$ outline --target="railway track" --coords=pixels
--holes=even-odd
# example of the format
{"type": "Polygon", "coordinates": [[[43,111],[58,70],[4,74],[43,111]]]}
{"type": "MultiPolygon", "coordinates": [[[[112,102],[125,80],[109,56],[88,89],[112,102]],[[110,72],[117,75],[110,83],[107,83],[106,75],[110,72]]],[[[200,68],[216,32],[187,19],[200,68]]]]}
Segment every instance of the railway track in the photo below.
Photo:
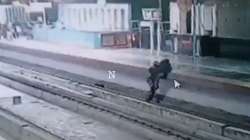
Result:
{"type": "MultiPolygon", "coordinates": [[[[62,98],[70,104],[78,104],[89,107],[102,112],[106,112],[114,115],[120,118],[134,122],[142,126],[167,135],[175,136],[180,139],[212,139],[215,137],[209,133],[204,133],[204,131],[196,133],[195,131],[187,130],[191,128],[185,128],[185,126],[179,126],[176,121],[168,121],[157,118],[155,122],[151,120],[156,118],[151,114],[148,118],[148,114],[142,113],[138,115],[137,111],[133,109],[133,107],[137,107],[141,105],[140,111],[146,111],[142,109],[143,107],[152,109],[152,110],[146,110],[147,113],[156,113],[151,111],[155,109],[161,110],[158,112],[162,118],[161,113],[165,108],[145,103],[140,100],[144,98],[141,96],[135,96],[135,100],[131,94],[127,96],[123,95],[126,93],[118,92],[105,88],[106,86],[101,83],[97,83],[90,79],[77,79],[75,75],[71,76],[73,74],[67,73],[63,76],[62,71],[49,69],[47,72],[46,69],[38,70],[39,66],[37,68],[30,64],[23,64],[16,61],[11,60],[9,64],[5,63],[9,61],[6,59],[2,59],[4,65],[9,65],[13,69],[9,68],[6,72],[6,70],[1,70],[0,75],[5,78],[2,83],[11,87],[22,91],[23,89],[32,88],[31,90],[24,90],[23,92],[29,93],[31,95],[53,103],[77,112],[77,109],[73,107],[67,106],[58,102],[53,102],[56,100],[51,100],[48,98],[57,99],[62,98]],[[22,84],[20,87],[11,85],[6,82],[6,79],[22,84]],[[48,93],[45,95],[35,95],[30,91],[38,91],[42,91],[48,93]],[[125,108],[125,109],[120,107],[130,103],[133,105],[128,105],[129,109],[125,108]],[[83,94],[82,91],[89,91],[83,94]],[[50,94],[54,96],[46,96],[50,94]],[[88,83],[86,82],[91,81],[88,83]],[[124,102],[129,101],[131,102],[124,102]]],[[[231,127],[234,123],[222,123],[219,129],[220,132],[215,135],[219,135],[224,135],[224,131],[227,127],[231,127]]],[[[242,122],[247,122],[243,116],[242,122]]],[[[191,126],[195,124],[190,123],[191,126]]],[[[212,122],[212,127],[214,124],[212,122]]],[[[244,125],[247,127],[247,124],[244,125]]]]}
{"type": "MultiPolygon", "coordinates": [[[[32,70],[37,72],[42,73],[63,79],[64,79],[75,82],[75,83],[79,83],[100,89],[105,89],[103,90],[108,91],[118,95],[121,95],[133,98],[140,100],[145,100],[148,93],[145,91],[129,87],[125,87],[118,84],[113,83],[109,83],[105,81],[101,81],[93,79],[93,78],[71,73],[63,70],[50,68],[48,67],[42,66],[19,60],[5,57],[0,57],[1,62],[32,70]]],[[[187,102],[174,99],[175,98],[167,98],[167,102],[159,105],[161,106],[188,113],[204,118],[211,120],[216,121],[227,124],[231,124],[229,125],[245,129],[250,130],[250,121],[249,117],[238,115],[223,111],[223,110],[206,107],[201,106],[187,102]]]]}
{"type": "MultiPolygon", "coordinates": [[[[138,125],[144,129],[152,131],[159,133],[163,135],[175,137],[178,140],[192,140],[190,139],[198,140],[198,138],[185,134],[176,130],[171,129],[162,126],[152,121],[137,117],[120,110],[125,108],[114,107],[118,101],[110,102],[119,96],[127,100],[135,100],[127,97],[123,97],[120,95],[115,95],[108,91],[99,88],[86,85],[80,83],[58,78],[53,76],[42,73],[40,73],[15,66],[7,64],[1,63],[2,68],[3,68],[0,72],[1,77],[0,82],[5,85],[38,98],[42,99],[51,103],[79,113],[77,109],[69,105],[76,104],[82,108],[91,108],[92,112],[96,112],[108,114],[116,117],[133,123],[138,125]],[[36,93],[40,93],[43,92],[43,95],[36,93]],[[113,98],[110,100],[107,98],[113,98]],[[59,102],[63,100],[65,102],[59,102]]],[[[121,125],[126,125],[125,123],[121,125]]],[[[137,100],[137,102],[141,102],[137,100]]]]}

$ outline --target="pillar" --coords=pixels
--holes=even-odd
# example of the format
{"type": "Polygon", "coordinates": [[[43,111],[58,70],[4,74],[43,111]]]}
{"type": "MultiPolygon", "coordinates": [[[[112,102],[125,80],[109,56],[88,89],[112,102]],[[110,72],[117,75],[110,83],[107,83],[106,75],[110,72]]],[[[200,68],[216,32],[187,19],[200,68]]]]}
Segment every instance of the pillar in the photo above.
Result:
{"type": "Polygon", "coordinates": [[[186,24],[187,26],[186,22],[187,16],[188,11],[191,10],[192,6],[192,0],[177,0],[177,3],[180,10],[180,16],[179,14],[180,20],[180,32],[178,33],[182,34],[186,34],[187,33],[187,29],[186,24]]]}

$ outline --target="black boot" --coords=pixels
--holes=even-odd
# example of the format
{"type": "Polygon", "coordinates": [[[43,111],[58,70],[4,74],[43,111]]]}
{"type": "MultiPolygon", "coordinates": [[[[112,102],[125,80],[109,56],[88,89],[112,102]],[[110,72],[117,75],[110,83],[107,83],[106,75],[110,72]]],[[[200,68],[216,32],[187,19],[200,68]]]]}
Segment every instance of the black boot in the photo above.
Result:
{"type": "Polygon", "coordinates": [[[146,98],[146,102],[148,102],[152,101],[153,98],[155,93],[155,88],[153,87],[151,87],[150,91],[151,93],[147,99],[146,98]]]}

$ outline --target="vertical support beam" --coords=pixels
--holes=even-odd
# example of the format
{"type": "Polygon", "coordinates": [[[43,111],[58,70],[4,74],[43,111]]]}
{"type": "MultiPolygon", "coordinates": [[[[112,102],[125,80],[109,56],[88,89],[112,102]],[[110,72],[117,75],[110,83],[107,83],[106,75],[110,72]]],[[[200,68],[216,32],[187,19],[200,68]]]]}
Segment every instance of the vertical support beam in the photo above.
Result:
{"type": "Polygon", "coordinates": [[[213,19],[213,27],[212,36],[215,37],[216,37],[217,33],[217,15],[216,17],[217,11],[217,7],[216,3],[213,7],[213,15],[212,13],[213,19]]]}
{"type": "Polygon", "coordinates": [[[202,56],[201,55],[201,50],[200,41],[200,37],[196,39],[196,43],[197,41],[196,46],[196,57],[202,56]]]}
{"type": "Polygon", "coordinates": [[[154,24],[152,21],[150,24],[150,53],[153,54],[154,46],[154,24]]]}
{"type": "Polygon", "coordinates": [[[197,18],[197,10],[196,12],[197,9],[196,8],[197,0],[193,0],[193,29],[192,42],[193,56],[193,60],[196,56],[196,50],[197,38],[196,33],[197,25],[196,27],[197,21],[196,22],[197,18]]]}
{"type": "Polygon", "coordinates": [[[159,12],[160,16],[159,14],[160,18],[157,23],[157,56],[160,56],[161,46],[161,38],[162,40],[161,35],[161,25],[162,11],[162,1],[160,0],[158,0],[159,6],[159,10],[160,14],[159,12]]]}
{"type": "Polygon", "coordinates": [[[157,56],[160,56],[161,46],[161,39],[162,41],[161,34],[161,21],[158,21],[157,26],[157,56]]]}
{"type": "Polygon", "coordinates": [[[142,34],[141,23],[139,21],[139,47],[141,50],[142,46],[142,34]]]}
{"type": "Polygon", "coordinates": [[[174,39],[174,53],[177,54],[178,52],[178,36],[175,36],[174,39]]]}
{"type": "Polygon", "coordinates": [[[45,26],[46,24],[46,16],[45,7],[43,10],[43,22],[45,26]]]}

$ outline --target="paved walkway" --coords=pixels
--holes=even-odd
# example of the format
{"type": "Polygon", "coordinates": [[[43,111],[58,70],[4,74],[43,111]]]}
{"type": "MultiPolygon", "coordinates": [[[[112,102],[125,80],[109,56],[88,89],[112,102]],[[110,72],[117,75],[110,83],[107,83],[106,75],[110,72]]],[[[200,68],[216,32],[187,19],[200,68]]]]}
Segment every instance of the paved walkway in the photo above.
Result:
{"type": "MultiPolygon", "coordinates": [[[[34,41],[28,41],[20,39],[21,40],[9,41],[0,41],[0,42],[12,45],[23,48],[27,48],[34,49],[63,54],[71,55],[79,57],[86,57],[119,63],[141,67],[148,67],[151,61],[158,58],[151,56],[147,50],[129,49],[120,49],[116,50],[106,49],[86,49],[80,46],[74,46],[70,47],[62,45],[58,45],[34,41]]],[[[183,100],[194,103],[204,106],[212,107],[222,109],[232,113],[245,115],[250,116],[248,109],[249,104],[250,96],[245,94],[230,94],[211,90],[202,92],[198,90],[194,91],[188,91],[180,89],[170,89],[167,96],[178,99],[183,100]]],[[[235,77],[228,77],[227,73],[231,73],[235,76],[234,73],[239,74],[248,75],[248,71],[250,74],[250,63],[232,60],[228,60],[222,59],[217,60],[213,58],[203,58],[199,59],[198,63],[194,64],[191,57],[185,56],[175,56],[170,54],[164,53],[160,58],[166,57],[170,58],[172,63],[178,63],[182,65],[175,67],[175,71],[181,68],[182,72],[189,71],[193,71],[192,67],[197,65],[202,68],[194,69],[206,74],[206,73],[215,76],[221,73],[228,78],[233,78],[238,80],[238,77],[234,78],[235,77]],[[235,65],[230,67],[230,64],[235,64],[235,65]],[[208,68],[213,68],[211,70],[208,68]],[[218,73],[214,71],[219,71],[218,73]]],[[[27,62],[34,63],[47,67],[62,70],[76,74],[100,80],[108,81],[107,71],[88,67],[75,64],[57,61],[53,60],[15,52],[7,51],[1,51],[2,55],[8,56],[13,58],[22,60],[27,62]]],[[[128,75],[124,74],[119,74],[115,80],[110,80],[110,82],[118,83],[125,86],[138,88],[144,90],[148,90],[148,87],[143,77],[132,77],[128,75]]],[[[244,76],[241,80],[245,78],[244,76]]]]}
{"type": "Polygon", "coordinates": [[[165,52],[161,53],[160,57],[156,57],[156,55],[151,55],[149,50],[141,49],[136,49],[132,48],[128,49],[90,49],[83,46],[68,46],[61,44],[53,44],[49,43],[23,39],[19,39],[11,41],[4,40],[0,40],[0,43],[3,43],[20,47],[39,50],[62,54],[85,58],[89,58],[99,60],[110,62],[123,64],[138,67],[147,68],[151,65],[154,60],[160,60],[164,58],[169,58],[172,64],[176,65],[175,70],[181,70],[181,72],[190,71],[195,71],[203,75],[207,75],[217,77],[227,78],[230,79],[239,80],[243,82],[250,82],[250,62],[246,61],[242,61],[210,57],[197,58],[195,61],[189,56],[185,56],[175,55],[165,52]]]}

